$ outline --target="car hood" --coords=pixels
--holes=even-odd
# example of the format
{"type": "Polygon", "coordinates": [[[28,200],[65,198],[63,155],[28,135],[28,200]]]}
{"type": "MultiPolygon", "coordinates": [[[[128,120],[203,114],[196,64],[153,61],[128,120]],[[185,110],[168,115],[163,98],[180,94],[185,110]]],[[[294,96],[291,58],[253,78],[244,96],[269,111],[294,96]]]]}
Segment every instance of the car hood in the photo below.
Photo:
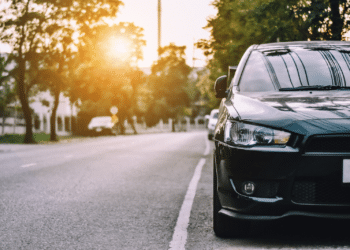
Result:
{"type": "Polygon", "coordinates": [[[349,133],[350,123],[350,91],[344,90],[330,90],[326,91],[301,91],[279,92],[249,93],[245,93],[235,94],[231,100],[236,111],[240,119],[270,126],[283,128],[298,133],[304,134],[315,133],[319,134],[334,133],[349,133]]]}

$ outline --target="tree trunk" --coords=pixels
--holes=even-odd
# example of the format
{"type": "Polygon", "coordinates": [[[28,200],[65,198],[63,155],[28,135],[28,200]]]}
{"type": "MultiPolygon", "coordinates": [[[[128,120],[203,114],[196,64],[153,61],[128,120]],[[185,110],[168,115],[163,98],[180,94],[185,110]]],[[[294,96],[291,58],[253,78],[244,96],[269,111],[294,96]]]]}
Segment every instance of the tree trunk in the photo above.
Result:
{"type": "Polygon", "coordinates": [[[5,127],[5,123],[6,117],[5,113],[6,109],[5,111],[5,104],[4,107],[2,118],[2,135],[4,135],[5,127]]]}
{"type": "Polygon", "coordinates": [[[137,131],[135,126],[134,121],[132,117],[128,116],[127,119],[127,120],[130,125],[132,129],[134,134],[137,134],[137,131]]]}
{"type": "Polygon", "coordinates": [[[35,140],[34,140],[32,128],[33,128],[32,123],[32,116],[28,101],[28,97],[25,88],[25,60],[21,58],[19,60],[19,72],[17,86],[17,92],[22,108],[26,125],[26,131],[24,139],[24,143],[30,144],[31,143],[35,143],[35,140]]]}
{"type": "Polygon", "coordinates": [[[119,124],[119,131],[121,135],[124,135],[125,133],[125,125],[124,127],[125,116],[120,116],[118,124],[119,124]]]}
{"type": "Polygon", "coordinates": [[[75,131],[73,131],[73,104],[74,104],[71,100],[70,103],[71,112],[70,117],[70,131],[71,135],[75,135],[75,131]]]}
{"type": "Polygon", "coordinates": [[[133,118],[132,120],[132,115],[134,115],[136,107],[136,89],[141,80],[140,73],[137,73],[137,75],[131,78],[131,83],[130,81],[132,88],[131,99],[130,101],[131,107],[129,110],[127,120],[128,118],[128,122],[131,126],[135,135],[137,132],[134,122],[133,118]]]}
{"type": "Polygon", "coordinates": [[[52,113],[50,119],[50,141],[57,141],[56,128],[56,120],[57,110],[59,103],[59,99],[60,93],[58,90],[54,95],[54,108],[53,106],[52,113]]]}
{"type": "Polygon", "coordinates": [[[332,33],[331,40],[341,40],[342,38],[342,32],[344,23],[341,17],[340,12],[340,8],[339,10],[340,5],[339,0],[329,0],[330,4],[331,13],[330,14],[330,18],[332,22],[331,27],[330,25],[331,33],[332,33]]]}
{"type": "Polygon", "coordinates": [[[177,121],[177,119],[173,118],[172,127],[172,132],[176,132],[175,128],[175,124],[177,121]]]}

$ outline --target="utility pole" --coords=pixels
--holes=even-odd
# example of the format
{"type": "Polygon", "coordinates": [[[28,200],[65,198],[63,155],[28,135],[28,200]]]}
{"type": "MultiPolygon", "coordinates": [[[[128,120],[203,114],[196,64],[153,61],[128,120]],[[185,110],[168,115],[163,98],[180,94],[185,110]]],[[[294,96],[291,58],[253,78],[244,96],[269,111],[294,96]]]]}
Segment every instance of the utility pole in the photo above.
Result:
{"type": "Polygon", "coordinates": [[[160,55],[161,39],[161,0],[158,0],[158,58],[160,55]]]}
{"type": "Polygon", "coordinates": [[[192,67],[194,70],[195,64],[195,60],[197,60],[195,57],[195,38],[193,38],[193,50],[192,63],[193,63],[192,67]]]}

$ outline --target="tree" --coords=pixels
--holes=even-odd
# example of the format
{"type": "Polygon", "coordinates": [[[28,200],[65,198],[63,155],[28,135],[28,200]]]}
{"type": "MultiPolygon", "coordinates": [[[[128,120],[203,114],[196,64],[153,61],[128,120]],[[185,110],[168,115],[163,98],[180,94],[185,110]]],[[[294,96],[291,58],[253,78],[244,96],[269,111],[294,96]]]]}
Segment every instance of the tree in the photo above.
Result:
{"type": "Polygon", "coordinates": [[[308,28],[309,34],[308,38],[312,40],[320,39],[325,40],[342,40],[344,34],[349,30],[350,24],[348,17],[350,13],[350,4],[348,0],[311,0],[306,3],[298,8],[296,12],[298,15],[304,17],[305,21],[305,24],[308,28]]]}
{"type": "Polygon", "coordinates": [[[198,47],[204,50],[207,55],[213,55],[212,59],[209,66],[212,73],[212,80],[227,71],[229,65],[237,65],[244,52],[250,45],[260,43],[275,42],[278,38],[282,41],[299,40],[306,40],[305,28],[302,28],[302,21],[295,13],[294,7],[298,4],[299,0],[268,0],[270,1],[258,0],[241,1],[231,0],[217,0],[212,3],[218,10],[217,16],[209,19],[206,28],[211,31],[211,39],[207,40],[202,40],[197,43],[198,47]]]}
{"type": "Polygon", "coordinates": [[[212,80],[221,75],[226,73],[229,65],[237,65],[244,52],[250,45],[280,41],[313,40],[321,39],[324,40],[340,40],[344,34],[349,28],[349,23],[346,18],[349,14],[349,0],[312,0],[308,1],[304,0],[250,0],[244,1],[232,0],[217,0],[212,3],[218,10],[217,15],[209,20],[206,28],[211,30],[211,38],[208,40],[202,40],[196,45],[203,49],[207,55],[213,55],[209,65],[212,80]]]}
{"type": "Polygon", "coordinates": [[[7,117],[7,112],[6,108],[8,104],[9,104],[15,100],[15,94],[14,90],[8,83],[10,76],[7,71],[6,67],[9,63],[11,60],[11,58],[0,57],[0,112],[2,119],[2,134],[4,134],[5,121],[7,117]]]}
{"type": "Polygon", "coordinates": [[[16,63],[15,74],[17,94],[21,103],[26,123],[25,143],[34,143],[32,128],[32,116],[28,100],[31,88],[37,83],[35,76],[29,77],[39,71],[40,67],[40,60],[45,47],[53,50],[45,56],[55,54],[52,52],[61,52],[62,44],[70,44],[66,46],[73,48],[75,43],[79,43],[80,38],[84,36],[86,31],[104,18],[109,17],[115,17],[121,3],[120,0],[72,0],[68,1],[48,0],[14,0],[6,2],[4,7],[0,12],[0,20],[3,25],[0,37],[1,42],[11,45],[13,49],[12,53],[16,63]],[[76,37],[75,42],[72,37],[73,33],[76,37]]]}
{"type": "Polygon", "coordinates": [[[201,72],[199,72],[198,82],[197,80],[196,85],[196,86],[200,93],[200,95],[203,101],[205,101],[207,110],[206,114],[210,112],[210,110],[218,108],[218,107],[220,103],[220,99],[216,98],[213,90],[214,88],[214,83],[215,82],[210,79],[210,71],[206,69],[201,72]]]}
{"type": "MultiPolygon", "coordinates": [[[[81,111],[79,115],[81,122],[81,129],[83,133],[90,119],[95,116],[104,115],[110,115],[109,110],[111,106],[117,106],[121,130],[123,134],[125,129],[122,121],[127,120],[132,124],[132,116],[136,113],[137,107],[137,95],[138,89],[144,80],[143,72],[137,68],[137,63],[142,57],[142,48],[145,44],[143,37],[143,29],[131,23],[122,23],[124,22],[110,26],[106,25],[95,26],[84,39],[84,44],[79,49],[79,60],[81,64],[74,77],[75,83],[70,92],[70,96],[79,97],[82,101],[81,111]]],[[[135,127],[133,132],[136,133],[135,127]]]]}
{"type": "MultiPolygon", "coordinates": [[[[160,48],[159,53],[160,58],[153,64],[151,70],[152,72],[149,78],[149,85],[152,92],[153,102],[146,114],[146,121],[149,126],[153,126],[161,119],[165,119],[172,118],[176,120],[178,116],[182,116],[183,108],[184,107],[189,105],[189,99],[186,93],[186,89],[188,82],[188,78],[191,68],[186,64],[185,53],[186,46],[177,46],[171,43],[170,45],[160,48]]],[[[175,131],[175,127],[173,126],[172,130],[175,131]]]]}

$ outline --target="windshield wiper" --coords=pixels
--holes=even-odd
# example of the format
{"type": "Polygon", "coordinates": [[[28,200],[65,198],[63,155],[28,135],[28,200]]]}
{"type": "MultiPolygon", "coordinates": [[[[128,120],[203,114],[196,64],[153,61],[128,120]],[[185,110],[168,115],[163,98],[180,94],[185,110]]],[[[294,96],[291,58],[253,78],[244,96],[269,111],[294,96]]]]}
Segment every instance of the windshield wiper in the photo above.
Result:
{"type": "Polygon", "coordinates": [[[334,90],[345,89],[350,90],[350,87],[343,86],[329,85],[314,85],[312,86],[302,86],[291,88],[280,88],[279,91],[294,91],[311,90],[334,90]]]}

